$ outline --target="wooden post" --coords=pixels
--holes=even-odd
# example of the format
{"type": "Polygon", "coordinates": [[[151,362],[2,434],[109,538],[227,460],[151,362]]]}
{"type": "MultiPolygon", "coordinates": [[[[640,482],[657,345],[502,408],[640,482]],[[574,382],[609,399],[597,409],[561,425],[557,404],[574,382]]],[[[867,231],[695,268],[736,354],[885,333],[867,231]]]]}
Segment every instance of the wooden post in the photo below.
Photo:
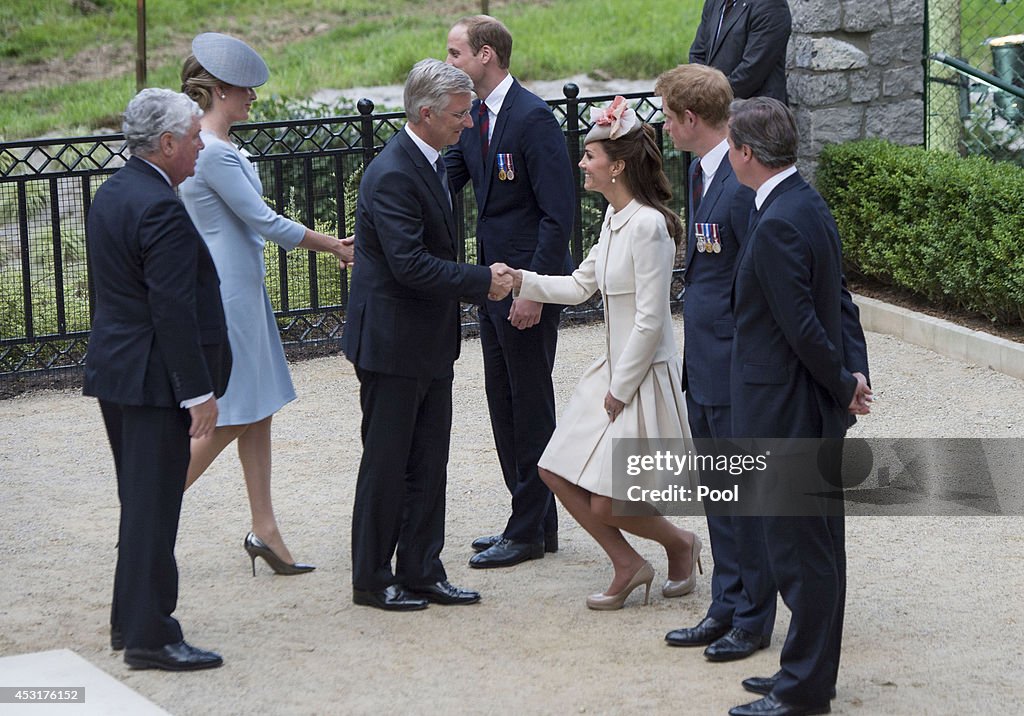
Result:
{"type": "Polygon", "coordinates": [[[136,89],[139,91],[146,87],[147,81],[146,44],[146,11],[145,0],[137,0],[137,46],[136,69],[136,89]]]}

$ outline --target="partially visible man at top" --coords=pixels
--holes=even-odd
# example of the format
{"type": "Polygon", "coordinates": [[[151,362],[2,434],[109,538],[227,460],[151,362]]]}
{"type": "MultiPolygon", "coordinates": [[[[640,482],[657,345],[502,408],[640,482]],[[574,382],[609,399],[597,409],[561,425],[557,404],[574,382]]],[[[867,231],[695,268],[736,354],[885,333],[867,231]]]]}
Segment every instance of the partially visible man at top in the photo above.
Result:
{"type": "Polygon", "coordinates": [[[709,65],[721,70],[728,78],[736,98],[743,99],[758,96],[771,97],[787,103],[785,60],[792,24],[790,8],[786,0],[705,0],[700,23],[689,52],[689,62],[709,65]]]}
{"type": "Polygon", "coordinates": [[[121,508],[117,561],[111,617],[111,647],[125,650],[124,660],[132,669],[194,670],[221,666],[221,656],[185,643],[180,625],[172,615],[177,605],[178,575],[174,550],[190,453],[190,438],[202,438],[213,433],[218,415],[217,398],[225,393],[231,366],[231,354],[219,288],[219,278],[210,254],[174,189],[193,172],[203,143],[199,135],[202,110],[188,96],[163,89],[144,89],[131,100],[124,114],[123,131],[132,158],[99,188],[88,214],[86,231],[96,307],[85,365],[84,394],[98,398],[113,456],[121,508]]]}
{"type": "MultiPolygon", "coordinates": [[[[476,233],[480,248],[479,263],[487,265],[497,262],[543,274],[568,274],[574,269],[568,247],[575,211],[575,186],[565,140],[558,123],[545,102],[522,87],[508,72],[513,40],[507,28],[492,16],[478,15],[460,19],[451,29],[447,39],[448,62],[471,76],[478,99],[472,106],[473,125],[445,157],[453,193],[472,180],[478,211],[476,233]]],[[[508,297],[500,301],[487,301],[480,307],[480,328],[488,406],[501,470],[512,499],[512,513],[502,532],[474,540],[471,568],[508,567],[557,550],[557,524],[554,497],[538,475],[537,462],[554,430],[556,413],[551,375],[554,363],[561,306],[508,297]]]]}

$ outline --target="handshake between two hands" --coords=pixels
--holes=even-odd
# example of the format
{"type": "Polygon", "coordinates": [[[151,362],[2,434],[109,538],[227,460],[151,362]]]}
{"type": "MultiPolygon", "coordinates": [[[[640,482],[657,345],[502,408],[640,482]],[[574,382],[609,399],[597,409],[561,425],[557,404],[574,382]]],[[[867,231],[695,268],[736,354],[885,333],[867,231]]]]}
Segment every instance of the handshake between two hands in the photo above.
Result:
{"type": "Polygon", "coordinates": [[[499,262],[490,265],[491,275],[491,283],[488,295],[489,299],[495,301],[504,299],[512,290],[516,290],[520,288],[522,283],[522,273],[520,270],[511,268],[505,264],[499,262]]]}

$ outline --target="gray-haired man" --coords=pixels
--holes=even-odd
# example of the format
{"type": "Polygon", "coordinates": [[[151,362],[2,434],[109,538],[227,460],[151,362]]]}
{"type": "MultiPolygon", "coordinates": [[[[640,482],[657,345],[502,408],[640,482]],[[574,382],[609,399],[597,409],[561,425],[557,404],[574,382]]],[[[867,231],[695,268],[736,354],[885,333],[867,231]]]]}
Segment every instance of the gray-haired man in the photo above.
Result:
{"type": "Polygon", "coordinates": [[[124,114],[123,129],[132,158],[98,189],[87,219],[87,238],[96,305],[85,368],[84,394],[98,397],[114,459],[121,507],[118,554],[111,618],[111,646],[125,649],[124,661],[131,667],[183,671],[221,666],[221,656],[187,645],[173,613],[177,603],[178,575],[173,553],[190,450],[190,437],[202,437],[214,431],[218,410],[215,396],[224,394],[232,362],[215,266],[205,246],[173,188],[193,173],[202,142],[199,136],[201,109],[185,95],[161,89],[145,89],[130,102],[124,114]]]}
{"type": "Polygon", "coordinates": [[[404,103],[409,122],[369,165],[361,182],[356,217],[356,259],[342,348],[355,367],[360,383],[363,450],[356,489],[352,528],[353,600],[356,604],[397,611],[423,609],[430,603],[467,604],[479,601],[480,594],[450,585],[440,558],[444,542],[445,495],[452,414],[453,364],[460,352],[459,298],[481,302],[488,294],[501,298],[511,290],[511,276],[499,276],[493,268],[457,263],[455,226],[441,148],[456,143],[463,128],[469,127],[473,84],[463,71],[429,58],[414,65],[406,81],[404,103]]]}

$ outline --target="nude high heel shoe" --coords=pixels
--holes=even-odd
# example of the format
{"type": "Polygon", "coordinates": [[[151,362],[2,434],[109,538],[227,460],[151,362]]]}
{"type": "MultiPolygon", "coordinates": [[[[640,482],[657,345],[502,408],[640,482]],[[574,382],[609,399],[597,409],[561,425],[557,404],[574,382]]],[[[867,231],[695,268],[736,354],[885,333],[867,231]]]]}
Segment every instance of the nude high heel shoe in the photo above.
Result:
{"type": "Polygon", "coordinates": [[[702,544],[698,536],[694,534],[694,539],[691,552],[692,562],[691,574],[686,579],[680,580],[666,580],[662,588],[662,595],[667,598],[679,597],[690,593],[695,589],[696,583],[696,578],[698,573],[703,574],[702,566],[700,560],[700,552],[702,548],[702,544]]]}
{"type": "Polygon", "coordinates": [[[601,593],[588,596],[586,600],[587,607],[594,610],[616,610],[621,608],[631,592],[641,585],[645,585],[645,595],[643,604],[647,605],[649,601],[650,587],[656,573],[650,563],[645,561],[622,591],[614,595],[609,595],[601,593]]]}

